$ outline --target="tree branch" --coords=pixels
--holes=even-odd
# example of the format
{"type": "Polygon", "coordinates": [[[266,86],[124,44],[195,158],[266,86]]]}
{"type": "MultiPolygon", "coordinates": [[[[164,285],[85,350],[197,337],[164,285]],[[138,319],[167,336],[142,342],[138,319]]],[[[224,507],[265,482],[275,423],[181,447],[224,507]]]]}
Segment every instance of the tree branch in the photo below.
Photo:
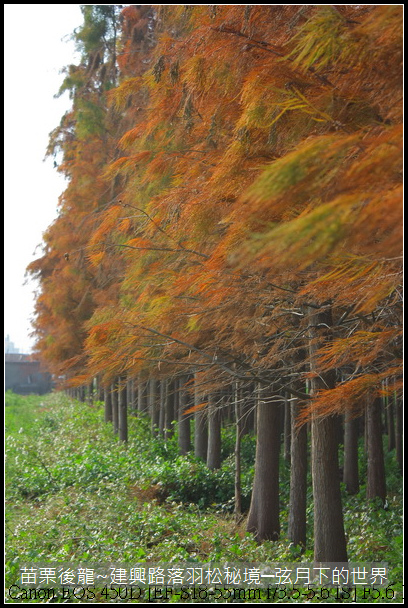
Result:
{"type": "MultiPolygon", "coordinates": [[[[173,341],[199,354],[206,359],[210,360],[212,365],[219,367],[227,372],[231,376],[239,379],[243,381],[258,381],[262,384],[267,386],[272,383],[270,376],[266,377],[259,376],[249,370],[249,375],[240,373],[233,369],[226,363],[218,359],[217,355],[210,355],[202,350],[189,343],[158,331],[158,330],[140,325],[129,323],[131,325],[148,331],[156,335],[173,341]]],[[[292,395],[304,400],[310,399],[310,396],[289,386],[283,387],[292,395]]]]}
{"type": "MultiPolygon", "coordinates": [[[[250,36],[242,32],[227,28],[223,26],[218,27],[212,27],[211,29],[220,33],[224,33],[241,37],[248,39],[250,42],[250,46],[272,53],[277,56],[292,62],[295,61],[291,58],[286,56],[275,48],[274,49],[273,45],[265,41],[252,39],[250,36]]],[[[318,74],[313,67],[308,67],[307,70],[320,81],[324,84],[334,88],[335,84],[334,86],[326,77],[318,74]]]]}
{"type": "Polygon", "coordinates": [[[140,212],[146,216],[155,226],[160,232],[173,241],[183,250],[190,253],[194,253],[199,256],[203,257],[208,260],[209,256],[200,252],[193,250],[188,249],[184,247],[182,243],[170,235],[143,209],[136,207],[127,203],[122,203],[122,201],[118,201],[119,204],[124,207],[129,207],[140,212]]]}

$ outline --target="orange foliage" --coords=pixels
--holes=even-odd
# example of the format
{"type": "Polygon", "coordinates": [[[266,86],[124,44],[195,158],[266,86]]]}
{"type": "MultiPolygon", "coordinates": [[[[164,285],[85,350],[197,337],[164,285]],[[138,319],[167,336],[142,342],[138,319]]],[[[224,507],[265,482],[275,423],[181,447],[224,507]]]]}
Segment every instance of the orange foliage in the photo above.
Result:
{"type": "MultiPolygon", "coordinates": [[[[334,322],[331,339],[320,353],[319,366],[338,370],[339,385],[313,399],[313,410],[324,416],[354,406],[379,389],[380,378],[397,375],[401,344],[402,155],[401,34],[401,7],[371,6],[222,5],[158,6],[126,6],[121,15],[120,82],[106,94],[90,93],[85,86],[76,96],[98,102],[105,111],[103,129],[87,136],[71,133],[80,109],[75,105],[59,133],[64,154],[63,170],[71,180],[61,202],[62,215],[47,235],[47,252],[29,270],[42,278],[42,295],[36,307],[40,351],[58,364],[85,353],[89,374],[102,374],[107,381],[117,373],[173,374],[201,365],[203,377],[215,386],[229,378],[273,384],[276,390],[296,391],[304,376],[310,307],[332,307],[334,322]],[[67,340],[67,327],[79,336],[75,344],[67,340]],[[67,268],[62,256],[66,251],[72,259],[67,268]],[[53,335],[53,345],[46,345],[46,333],[53,335]],[[74,315],[70,297],[79,301],[74,315]]],[[[72,374],[85,372],[74,366],[72,374]]]]}

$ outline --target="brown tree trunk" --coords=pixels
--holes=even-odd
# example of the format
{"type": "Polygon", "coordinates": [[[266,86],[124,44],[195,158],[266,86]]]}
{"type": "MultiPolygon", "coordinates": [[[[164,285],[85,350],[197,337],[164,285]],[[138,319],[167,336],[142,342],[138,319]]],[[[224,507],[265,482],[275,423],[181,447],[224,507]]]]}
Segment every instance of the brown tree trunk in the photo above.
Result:
{"type": "Polygon", "coordinates": [[[389,399],[386,411],[387,413],[388,440],[388,451],[392,451],[395,447],[395,430],[394,409],[392,399],[389,399]]]}
{"type": "Polygon", "coordinates": [[[112,416],[113,430],[116,435],[118,433],[119,425],[118,402],[118,394],[117,381],[115,381],[112,385],[111,393],[112,407],[112,416]]]}
{"type": "MultiPolygon", "coordinates": [[[[338,416],[330,416],[323,419],[318,418],[312,414],[311,433],[313,498],[314,502],[314,558],[316,562],[347,562],[347,551],[343,520],[338,458],[338,416]]],[[[316,373],[316,350],[331,339],[332,318],[330,309],[317,313],[312,311],[310,322],[310,357],[311,371],[316,373]]],[[[334,388],[335,384],[335,373],[327,372],[311,377],[311,396],[315,395],[319,390],[334,388]]]]}
{"type": "Polygon", "coordinates": [[[160,411],[159,413],[158,394],[158,384],[156,379],[150,379],[149,384],[149,411],[151,419],[151,427],[153,435],[157,435],[158,431],[159,423],[159,419],[160,411]]]}
{"type": "Polygon", "coordinates": [[[137,391],[138,393],[138,411],[141,413],[146,413],[148,409],[148,400],[147,395],[148,383],[144,382],[141,375],[139,375],[137,391]]]}
{"type": "Polygon", "coordinates": [[[136,409],[135,393],[134,389],[135,387],[135,383],[134,378],[128,378],[127,385],[127,395],[128,409],[133,413],[135,413],[136,409]]]}
{"type": "Polygon", "coordinates": [[[234,392],[235,414],[236,435],[235,446],[235,473],[234,496],[235,499],[234,504],[234,513],[237,521],[240,519],[242,511],[241,479],[241,436],[243,432],[243,423],[241,415],[242,410],[239,398],[240,397],[239,392],[238,383],[234,381],[234,392]]]}
{"type": "Polygon", "coordinates": [[[284,412],[284,424],[283,428],[284,444],[284,459],[289,465],[291,461],[291,440],[292,436],[291,413],[291,403],[286,397],[283,410],[284,412]]]}
{"type": "Polygon", "coordinates": [[[364,451],[366,455],[368,451],[368,432],[367,413],[367,408],[366,406],[364,413],[364,451]]]}
{"type": "Polygon", "coordinates": [[[179,380],[179,397],[178,420],[178,445],[180,454],[184,455],[188,453],[191,449],[190,415],[185,415],[184,412],[189,406],[186,392],[184,386],[184,382],[186,378],[179,380]]]}
{"type": "Polygon", "coordinates": [[[336,435],[337,427],[335,418],[329,417],[320,420],[314,419],[312,423],[312,470],[314,505],[314,558],[316,562],[347,562],[347,553],[344,529],[340,487],[336,435]]]}
{"type": "Polygon", "coordinates": [[[221,410],[218,406],[214,404],[210,398],[208,409],[208,438],[207,461],[208,468],[213,469],[219,469],[221,465],[221,410]]]}
{"type": "Polygon", "coordinates": [[[111,388],[109,387],[104,389],[104,400],[105,408],[104,410],[105,422],[112,422],[112,407],[111,388]]]}
{"type": "Polygon", "coordinates": [[[241,389],[239,392],[239,397],[242,401],[242,404],[240,408],[241,412],[242,436],[246,434],[253,433],[254,431],[255,408],[253,392],[254,394],[254,387],[253,385],[248,389],[241,389]]]}
{"type": "Polygon", "coordinates": [[[167,380],[163,378],[160,382],[160,387],[159,410],[159,426],[158,431],[160,436],[164,438],[165,434],[165,414],[166,410],[167,388],[167,380]]]}
{"type": "MultiPolygon", "coordinates": [[[[207,411],[204,407],[203,409],[196,411],[194,416],[195,420],[194,435],[194,452],[196,456],[204,461],[207,459],[208,440],[207,419],[207,411]]],[[[197,385],[197,378],[195,375],[195,381],[194,404],[196,406],[202,403],[197,385]]]]}
{"type": "Polygon", "coordinates": [[[403,473],[403,407],[402,400],[398,399],[395,394],[395,410],[396,414],[395,425],[395,432],[396,454],[396,458],[401,474],[403,473]]]}
{"type": "MultiPolygon", "coordinates": [[[[255,537],[258,542],[266,540],[278,540],[280,532],[279,511],[279,462],[280,440],[280,409],[276,403],[266,403],[260,398],[257,404],[257,433],[255,467],[255,475],[247,526],[247,531],[254,533],[255,537]]],[[[266,393],[264,388],[260,397],[266,393]]]]}
{"type": "Polygon", "coordinates": [[[93,388],[94,383],[93,379],[88,385],[86,391],[87,389],[87,403],[90,405],[94,404],[93,403],[94,393],[93,395],[94,386],[93,388]]]}
{"type": "Polygon", "coordinates": [[[376,398],[367,404],[366,411],[367,437],[367,482],[366,495],[368,499],[379,497],[384,503],[386,499],[386,485],[382,435],[381,402],[381,398],[376,398]]]}
{"type": "Polygon", "coordinates": [[[360,422],[359,418],[352,418],[349,412],[346,412],[345,416],[344,439],[344,458],[343,481],[346,485],[346,489],[349,494],[356,494],[359,490],[358,452],[358,444],[359,428],[360,422]]]}
{"type": "Polygon", "coordinates": [[[96,397],[98,401],[103,401],[104,399],[104,390],[101,384],[100,378],[98,375],[96,378],[96,391],[97,397],[96,397]]]}
{"type": "Polygon", "coordinates": [[[173,436],[174,432],[175,408],[175,382],[176,381],[172,380],[167,382],[167,389],[165,409],[165,438],[168,439],[173,436]]]}
{"type": "Polygon", "coordinates": [[[119,440],[126,443],[128,440],[128,431],[127,408],[127,386],[126,377],[119,378],[118,407],[118,418],[119,436],[119,440]]]}
{"type": "Polygon", "coordinates": [[[291,455],[290,460],[291,466],[290,491],[288,533],[288,538],[296,545],[306,548],[306,510],[307,488],[307,424],[297,429],[297,419],[302,406],[293,401],[290,406],[291,414],[291,455]]]}
{"type": "Polygon", "coordinates": [[[385,409],[386,413],[387,421],[388,447],[388,451],[392,451],[396,447],[395,440],[395,428],[394,409],[393,396],[388,396],[388,387],[389,383],[387,378],[385,381],[385,387],[387,390],[387,395],[384,400],[385,409]]]}

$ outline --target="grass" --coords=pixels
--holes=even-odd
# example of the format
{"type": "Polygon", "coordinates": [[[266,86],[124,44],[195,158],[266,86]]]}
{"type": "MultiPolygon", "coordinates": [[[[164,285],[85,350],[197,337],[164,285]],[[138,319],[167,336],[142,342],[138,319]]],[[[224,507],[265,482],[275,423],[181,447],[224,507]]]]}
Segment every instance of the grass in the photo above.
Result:
{"type": "MultiPolygon", "coordinates": [[[[151,436],[149,422],[142,418],[130,417],[128,446],[121,445],[113,434],[111,425],[103,424],[103,408],[101,403],[90,406],[72,400],[60,393],[39,397],[21,397],[8,393],[6,399],[6,586],[18,584],[21,564],[57,562],[75,564],[84,563],[187,562],[191,564],[209,562],[295,562],[301,555],[285,536],[288,499],[288,466],[282,461],[281,472],[282,538],[277,542],[264,542],[259,546],[245,530],[245,520],[237,525],[231,512],[233,492],[233,428],[224,430],[224,461],[220,471],[209,471],[205,465],[192,456],[178,456],[176,436],[167,442],[151,436]]],[[[363,486],[358,496],[349,497],[344,492],[344,511],[350,561],[370,562],[385,561],[391,566],[393,597],[377,598],[382,602],[402,602],[402,503],[401,480],[392,453],[386,455],[388,501],[386,510],[374,501],[366,503],[363,486]]],[[[247,436],[243,450],[243,474],[244,502],[248,507],[253,473],[254,439],[247,436]]],[[[301,561],[312,561],[312,525],[313,505],[308,501],[309,531],[308,548],[301,561]]],[[[302,601],[293,596],[273,599],[281,603],[302,601]]],[[[109,599],[98,594],[88,602],[105,602],[109,599]]],[[[362,479],[364,479],[364,456],[361,452],[362,479]]],[[[131,601],[111,598],[110,602],[131,601]]]]}

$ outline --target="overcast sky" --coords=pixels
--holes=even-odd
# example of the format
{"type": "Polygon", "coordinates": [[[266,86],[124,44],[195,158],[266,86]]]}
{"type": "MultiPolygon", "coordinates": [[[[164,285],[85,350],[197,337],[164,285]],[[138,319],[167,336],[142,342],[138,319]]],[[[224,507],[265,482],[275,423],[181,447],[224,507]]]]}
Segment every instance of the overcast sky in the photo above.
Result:
{"type": "Polygon", "coordinates": [[[33,255],[37,245],[42,242],[42,234],[56,217],[57,202],[66,185],[62,177],[54,170],[52,158],[43,163],[49,134],[59,123],[62,116],[70,106],[68,94],[54,100],[64,76],[58,72],[65,66],[76,61],[75,46],[69,39],[74,29],[82,24],[80,5],[58,4],[5,4],[4,8],[5,60],[5,112],[4,116],[5,134],[4,154],[5,162],[5,225],[5,308],[4,331],[21,352],[30,352],[35,341],[28,336],[32,330],[30,322],[33,313],[35,284],[23,286],[26,266],[40,254],[40,249],[33,255]]]}

